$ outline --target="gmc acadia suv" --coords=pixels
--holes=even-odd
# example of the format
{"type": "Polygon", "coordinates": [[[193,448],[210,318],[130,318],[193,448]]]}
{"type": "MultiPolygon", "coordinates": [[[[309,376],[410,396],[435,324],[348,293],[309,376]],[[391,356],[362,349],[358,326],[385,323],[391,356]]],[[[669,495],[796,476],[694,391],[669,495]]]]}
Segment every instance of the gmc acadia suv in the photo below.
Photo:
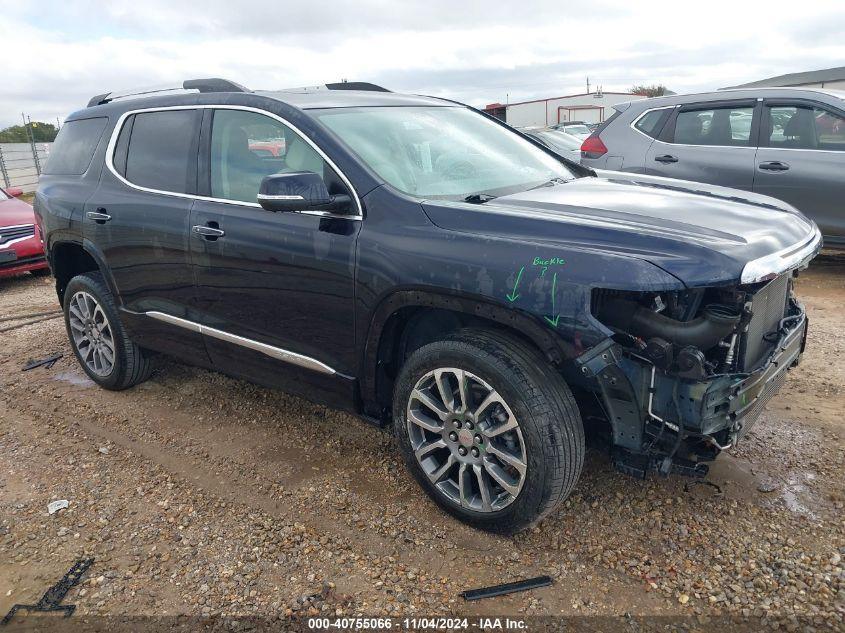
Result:
{"type": "Polygon", "coordinates": [[[176,92],[97,96],[63,126],[37,192],[36,207],[72,347],[84,371],[104,389],[126,389],[149,377],[153,351],[291,392],[393,428],[397,445],[422,488],[444,509],[477,527],[509,534],[551,512],[572,490],[583,466],[585,419],[608,430],[614,464],[627,473],[704,473],[707,462],[740,439],[802,353],[808,321],[793,294],[793,276],[821,247],[817,227],[788,204],[761,195],[661,178],[591,170],[555,156],[551,150],[472,108],[442,99],[395,94],[370,84],[346,83],[277,92],[253,92],[226,80],[189,80],[176,92]],[[279,146],[278,155],[249,149],[268,143],[279,146]]]}

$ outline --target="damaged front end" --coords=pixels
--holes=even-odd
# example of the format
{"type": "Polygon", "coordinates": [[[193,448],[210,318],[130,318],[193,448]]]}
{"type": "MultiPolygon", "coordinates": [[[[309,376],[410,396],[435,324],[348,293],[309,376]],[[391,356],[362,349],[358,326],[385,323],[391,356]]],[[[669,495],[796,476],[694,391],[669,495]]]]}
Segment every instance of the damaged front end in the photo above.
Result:
{"type": "Polygon", "coordinates": [[[708,471],[705,463],[732,446],[747,432],[765,405],[784,383],[787,370],[798,363],[806,341],[807,317],[793,293],[793,272],[786,272],[767,281],[730,287],[699,288],[664,292],[632,292],[594,288],[591,298],[591,314],[613,333],[609,339],[577,359],[583,381],[589,381],[612,428],[614,463],[620,470],[642,478],[652,469],[664,474],[672,472],[702,476],[708,471]]]}

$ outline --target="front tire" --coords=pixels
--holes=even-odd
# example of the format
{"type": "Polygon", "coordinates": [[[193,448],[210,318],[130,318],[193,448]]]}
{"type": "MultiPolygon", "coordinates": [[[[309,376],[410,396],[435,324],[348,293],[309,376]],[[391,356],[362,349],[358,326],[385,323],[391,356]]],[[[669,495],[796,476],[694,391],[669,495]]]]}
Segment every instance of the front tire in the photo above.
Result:
{"type": "Polygon", "coordinates": [[[63,306],[66,327],[71,346],[79,363],[88,376],[101,387],[111,390],[124,390],[146,380],[150,375],[152,368],[148,353],[130,340],[121,322],[113,297],[100,272],[88,272],[72,278],[65,289],[63,306]]]}
{"type": "Polygon", "coordinates": [[[473,526],[493,532],[511,534],[531,525],[550,512],[571,493],[582,468],[585,449],[583,426],[572,393],[561,377],[536,350],[508,334],[492,330],[465,329],[443,340],[420,347],[406,360],[397,379],[393,405],[395,438],[407,465],[424,490],[446,511],[473,526]]]}

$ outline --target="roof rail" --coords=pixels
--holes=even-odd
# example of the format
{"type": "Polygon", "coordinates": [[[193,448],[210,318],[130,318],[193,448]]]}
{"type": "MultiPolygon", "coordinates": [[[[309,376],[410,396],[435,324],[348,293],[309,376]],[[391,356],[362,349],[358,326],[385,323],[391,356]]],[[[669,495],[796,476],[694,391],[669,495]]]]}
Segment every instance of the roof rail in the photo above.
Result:
{"type": "Polygon", "coordinates": [[[196,90],[202,93],[227,92],[250,92],[246,87],[228,80],[219,78],[209,78],[205,79],[192,79],[183,81],[181,86],[164,86],[141,88],[118,92],[113,92],[96,95],[89,100],[87,107],[104,104],[121,98],[142,96],[165,92],[196,90]]]}
{"type": "Polygon", "coordinates": [[[366,82],[351,82],[343,81],[335,83],[329,83],[322,85],[297,87],[278,90],[278,91],[296,93],[321,91],[328,90],[348,90],[363,91],[386,92],[391,92],[390,90],[372,83],[366,82]]]}
{"type": "Polygon", "coordinates": [[[391,91],[381,86],[368,82],[351,82],[343,81],[338,83],[330,83],[326,84],[326,88],[330,90],[349,90],[364,91],[387,92],[391,92],[391,91]]]}

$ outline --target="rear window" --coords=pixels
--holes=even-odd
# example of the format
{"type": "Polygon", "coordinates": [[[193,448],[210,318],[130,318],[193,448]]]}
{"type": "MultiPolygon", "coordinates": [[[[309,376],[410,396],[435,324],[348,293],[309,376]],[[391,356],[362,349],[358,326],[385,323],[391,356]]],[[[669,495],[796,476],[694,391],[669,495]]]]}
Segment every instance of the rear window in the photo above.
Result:
{"type": "MultiPolygon", "coordinates": [[[[125,161],[125,178],[134,185],[166,192],[187,193],[193,143],[197,135],[195,127],[197,119],[195,110],[171,110],[165,111],[140,113],[135,115],[131,127],[125,161]]],[[[127,124],[125,124],[119,140],[123,140],[127,124]]],[[[122,157],[116,154],[115,158],[122,162],[122,157]]],[[[122,170],[122,165],[116,163],[115,167],[122,170]]]]}
{"type": "Polygon", "coordinates": [[[663,108],[665,109],[654,110],[647,112],[638,119],[635,124],[635,128],[647,135],[653,138],[657,138],[672,108],[663,108]]]}
{"type": "Polygon", "coordinates": [[[106,126],[108,118],[102,117],[65,122],[55,141],[44,169],[43,173],[51,175],[81,175],[88,169],[99,140],[106,126]]]}

